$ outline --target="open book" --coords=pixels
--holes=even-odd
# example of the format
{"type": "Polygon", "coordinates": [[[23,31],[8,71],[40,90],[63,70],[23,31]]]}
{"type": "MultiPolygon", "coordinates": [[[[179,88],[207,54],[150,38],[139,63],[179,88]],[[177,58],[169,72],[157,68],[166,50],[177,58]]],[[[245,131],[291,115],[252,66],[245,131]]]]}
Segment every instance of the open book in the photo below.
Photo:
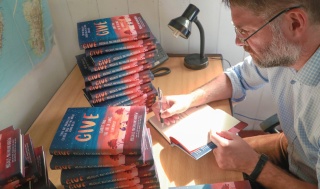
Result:
{"type": "Polygon", "coordinates": [[[156,116],[152,116],[148,121],[153,125],[156,130],[158,130],[169,143],[180,148],[181,149],[196,160],[200,158],[209,152],[216,147],[215,144],[210,141],[210,132],[211,130],[215,131],[228,130],[231,132],[237,133],[238,132],[247,126],[247,123],[240,121],[227,113],[223,111],[218,109],[214,109],[208,105],[203,105],[191,108],[179,115],[181,119],[174,124],[169,126],[162,124],[157,120],[156,116]]]}

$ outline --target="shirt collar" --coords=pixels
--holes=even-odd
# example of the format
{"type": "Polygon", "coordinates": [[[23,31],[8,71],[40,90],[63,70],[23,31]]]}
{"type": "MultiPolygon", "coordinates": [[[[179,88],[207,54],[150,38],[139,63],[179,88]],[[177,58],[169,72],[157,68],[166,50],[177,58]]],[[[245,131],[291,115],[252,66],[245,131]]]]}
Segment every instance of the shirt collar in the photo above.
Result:
{"type": "Polygon", "coordinates": [[[296,79],[303,84],[310,86],[317,86],[320,81],[320,46],[315,53],[313,55],[306,63],[298,73],[297,72],[296,79]]]}

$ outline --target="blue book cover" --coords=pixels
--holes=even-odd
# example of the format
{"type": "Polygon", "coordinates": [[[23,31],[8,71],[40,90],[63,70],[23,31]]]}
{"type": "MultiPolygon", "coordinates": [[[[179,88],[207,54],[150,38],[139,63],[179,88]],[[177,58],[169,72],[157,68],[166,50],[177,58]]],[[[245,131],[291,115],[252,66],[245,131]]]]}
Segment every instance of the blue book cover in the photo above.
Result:
{"type": "Polygon", "coordinates": [[[150,30],[147,24],[139,12],[135,14],[131,14],[111,17],[93,20],[82,22],[77,23],[78,39],[80,49],[85,49],[92,48],[105,45],[113,44],[123,42],[133,41],[135,40],[149,38],[151,34],[150,30]]]}
{"type": "Polygon", "coordinates": [[[130,155],[140,155],[143,153],[142,146],[143,141],[142,139],[145,127],[146,111],[145,106],[115,106],[111,107],[80,107],[68,108],[57,130],[49,149],[50,154],[55,155],[115,155],[119,154],[130,155]]]}

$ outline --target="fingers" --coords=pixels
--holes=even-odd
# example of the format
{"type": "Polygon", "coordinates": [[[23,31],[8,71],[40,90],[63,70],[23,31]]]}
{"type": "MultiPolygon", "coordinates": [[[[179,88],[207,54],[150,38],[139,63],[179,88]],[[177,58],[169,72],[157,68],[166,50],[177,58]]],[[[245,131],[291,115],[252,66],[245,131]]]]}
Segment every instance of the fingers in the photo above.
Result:
{"type": "Polygon", "coordinates": [[[217,147],[222,146],[227,146],[233,138],[234,134],[230,132],[226,131],[217,131],[211,130],[210,139],[216,146],[217,144],[217,147]]]}

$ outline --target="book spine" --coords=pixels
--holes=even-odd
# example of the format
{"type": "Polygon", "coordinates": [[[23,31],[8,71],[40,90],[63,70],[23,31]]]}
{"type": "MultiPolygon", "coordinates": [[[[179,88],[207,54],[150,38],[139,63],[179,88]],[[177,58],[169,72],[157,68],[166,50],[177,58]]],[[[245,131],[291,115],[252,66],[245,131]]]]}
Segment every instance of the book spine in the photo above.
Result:
{"type": "Polygon", "coordinates": [[[155,45],[157,40],[148,38],[149,39],[141,39],[139,40],[122,43],[113,44],[99,47],[87,49],[85,49],[85,53],[87,57],[91,56],[95,56],[109,53],[118,51],[131,49],[138,48],[150,45],[155,45]]]}
{"type": "Polygon", "coordinates": [[[148,61],[146,60],[141,60],[143,61],[138,61],[132,62],[118,66],[112,67],[108,69],[97,72],[95,72],[91,74],[84,76],[85,82],[95,80],[103,77],[109,75],[114,74],[120,71],[127,70],[134,67],[148,63],[148,61]]]}
{"type": "Polygon", "coordinates": [[[150,46],[146,46],[133,49],[125,50],[112,53],[105,54],[97,56],[92,56],[91,59],[94,65],[101,65],[108,64],[112,62],[132,56],[138,54],[146,52],[152,50],[156,48],[156,45],[148,45],[150,46]]]}
{"type": "Polygon", "coordinates": [[[70,184],[72,184],[88,180],[94,179],[99,177],[103,177],[109,175],[115,174],[121,172],[132,169],[133,168],[137,166],[133,165],[120,165],[122,166],[114,167],[106,167],[98,168],[70,169],[65,169],[61,170],[61,176],[60,180],[63,185],[70,184]]]}
{"type": "Polygon", "coordinates": [[[117,79],[122,78],[129,75],[140,72],[144,70],[150,69],[152,66],[152,64],[148,63],[147,64],[141,65],[127,70],[121,71],[115,74],[109,75],[100,79],[95,80],[91,81],[90,80],[90,85],[93,86],[102,85],[109,82],[114,80],[117,79]]]}
{"type": "Polygon", "coordinates": [[[145,70],[140,72],[126,76],[125,77],[114,80],[111,81],[102,85],[91,86],[89,83],[86,83],[86,85],[85,90],[89,92],[89,91],[93,91],[109,87],[121,84],[123,84],[131,82],[138,80],[143,80],[144,82],[142,83],[145,83],[153,80],[154,79],[154,75],[152,74],[151,70],[145,70]]]}
{"type": "Polygon", "coordinates": [[[45,155],[44,150],[42,146],[40,146],[35,148],[34,149],[35,155],[38,168],[39,171],[40,169],[40,176],[37,177],[37,179],[33,179],[31,183],[32,183],[32,187],[30,187],[36,189],[45,188],[49,188],[50,184],[50,181],[48,176],[48,172],[47,168],[45,155]]]}
{"type": "Polygon", "coordinates": [[[93,104],[93,106],[98,106],[96,107],[103,106],[121,106],[125,105],[126,107],[125,102],[130,101],[130,100],[142,95],[143,95],[143,93],[138,91],[135,93],[134,93],[127,95],[119,97],[105,101],[99,102],[101,103],[93,104]]]}
{"type": "Polygon", "coordinates": [[[92,48],[105,45],[136,40],[141,39],[149,38],[151,34],[150,30],[146,23],[139,13],[133,14],[118,16],[107,18],[100,19],[77,23],[78,36],[78,40],[80,49],[85,49],[92,48]]]}

